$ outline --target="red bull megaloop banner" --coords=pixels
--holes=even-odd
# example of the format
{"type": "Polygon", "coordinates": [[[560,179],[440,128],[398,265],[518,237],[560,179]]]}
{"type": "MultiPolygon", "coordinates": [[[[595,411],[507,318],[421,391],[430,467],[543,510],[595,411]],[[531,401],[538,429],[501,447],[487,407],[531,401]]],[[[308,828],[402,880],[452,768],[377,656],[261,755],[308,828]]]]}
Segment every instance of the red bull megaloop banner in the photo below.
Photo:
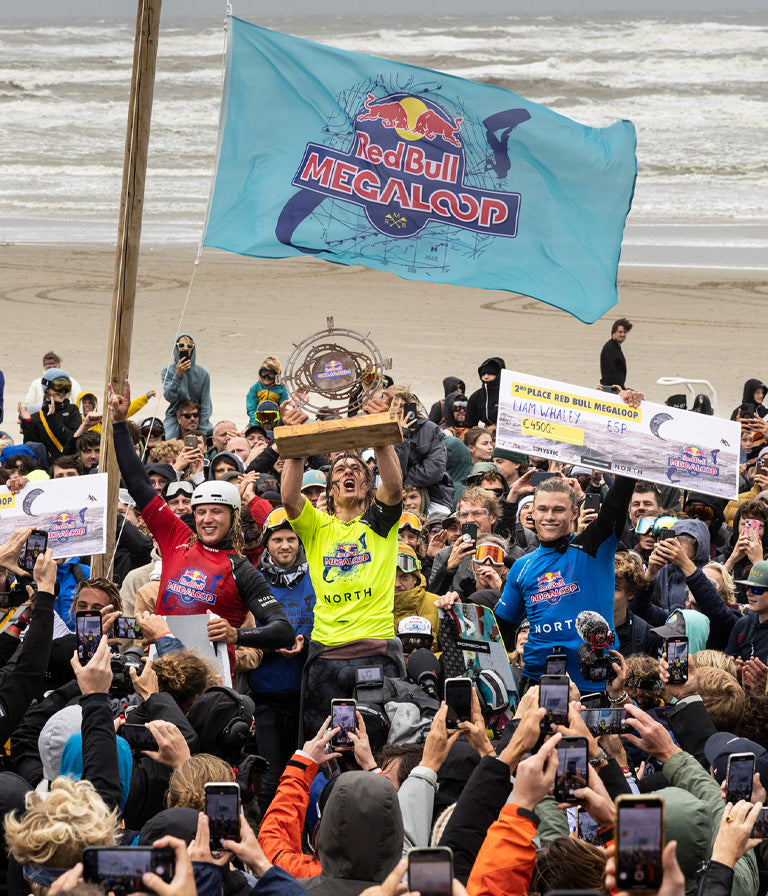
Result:
{"type": "Polygon", "coordinates": [[[628,120],[597,129],[581,125],[504,89],[382,59],[337,50],[233,19],[220,127],[217,170],[203,245],[268,259],[309,254],[341,264],[362,264],[412,279],[518,292],[564,309],[588,324],[617,303],[616,277],[625,220],[630,208],[636,175],[635,130],[628,120]]]}

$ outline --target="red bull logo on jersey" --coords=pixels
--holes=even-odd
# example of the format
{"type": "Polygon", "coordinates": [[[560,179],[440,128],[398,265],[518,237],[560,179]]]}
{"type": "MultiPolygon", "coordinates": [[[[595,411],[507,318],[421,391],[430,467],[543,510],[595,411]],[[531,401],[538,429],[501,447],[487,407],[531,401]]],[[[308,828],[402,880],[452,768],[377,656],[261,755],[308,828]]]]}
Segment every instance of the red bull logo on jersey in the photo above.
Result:
{"type": "Polygon", "coordinates": [[[362,206],[373,227],[391,237],[411,237],[432,221],[495,236],[516,237],[521,197],[519,193],[486,190],[465,182],[466,162],[461,132],[466,123],[462,116],[455,116],[427,97],[402,93],[378,96],[369,91],[355,119],[351,150],[344,152],[321,144],[309,143],[292,182],[294,186],[362,206]]]}
{"type": "Polygon", "coordinates": [[[67,512],[63,512],[52,520],[48,532],[48,539],[63,543],[74,538],[81,538],[86,535],[88,530],[86,526],[76,518],[76,516],[67,512]]]}
{"type": "Polygon", "coordinates": [[[214,605],[216,598],[215,593],[207,589],[208,577],[206,573],[201,570],[193,568],[184,570],[177,579],[170,579],[166,585],[166,591],[177,596],[185,603],[201,602],[214,605]]]}
{"type": "Polygon", "coordinates": [[[354,375],[354,370],[344,367],[343,363],[338,360],[330,360],[324,364],[322,370],[315,374],[315,379],[323,381],[329,381],[341,378],[347,376],[354,375]]]}
{"type": "Polygon", "coordinates": [[[667,475],[670,481],[678,481],[673,478],[675,471],[683,471],[691,476],[719,476],[719,469],[717,465],[717,455],[720,449],[716,449],[711,452],[711,461],[708,461],[707,452],[695,446],[689,446],[682,449],[679,457],[668,457],[669,470],[667,475]]]}
{"type": "Polygon", "coordinates": [[[567,583],[559,571],[545,573],[537,578],[537,591],[531,595],[530,602],[533,604],[545,601],[552,603],[557,603],[560,598],[564,596],[580,592],[579,584],[575,582],[567,583]]]}
{"type": "Polygon", "coordinates": [[[337,545],[334,555],[330,556],[325,556],[323,560],[326,571],[330,568],[336,568],[346,572],[361,564],[370,562],[371,558],[370,553],[366,550],[361,551],[359,545],[353,542],[347,543],[342,542],[337,545]]]}

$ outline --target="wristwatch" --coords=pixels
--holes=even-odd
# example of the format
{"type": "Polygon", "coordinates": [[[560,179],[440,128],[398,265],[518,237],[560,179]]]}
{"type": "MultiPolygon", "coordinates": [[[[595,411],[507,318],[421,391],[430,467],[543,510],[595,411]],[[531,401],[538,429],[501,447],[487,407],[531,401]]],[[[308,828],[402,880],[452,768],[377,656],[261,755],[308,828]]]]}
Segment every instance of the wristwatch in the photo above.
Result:
{"type": "Polygon", "coordinates": [[[588,760],[590,765],[595,768],[599,768],[603,765],[608,763],[610,758],[606,752],[600,747],[598,754],[594,757],[588,760]]]}

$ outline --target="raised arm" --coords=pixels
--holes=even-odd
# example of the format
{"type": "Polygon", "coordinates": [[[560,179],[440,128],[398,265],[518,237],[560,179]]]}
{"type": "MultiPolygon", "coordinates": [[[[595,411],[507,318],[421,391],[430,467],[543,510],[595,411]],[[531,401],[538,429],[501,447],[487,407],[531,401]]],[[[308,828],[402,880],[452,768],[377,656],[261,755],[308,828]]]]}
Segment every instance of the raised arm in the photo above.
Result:
{"type": "Polygon", "coordinates": [[[123,394],[117,394],[109,384],[109,407],[113,428],[115,451],[121,474],[129,492],[136,502],[140,512],[155,497],[156,493],[142,464],[136,454],[125,422],[131,402],[129,384],[126,379],[123,394]]]}

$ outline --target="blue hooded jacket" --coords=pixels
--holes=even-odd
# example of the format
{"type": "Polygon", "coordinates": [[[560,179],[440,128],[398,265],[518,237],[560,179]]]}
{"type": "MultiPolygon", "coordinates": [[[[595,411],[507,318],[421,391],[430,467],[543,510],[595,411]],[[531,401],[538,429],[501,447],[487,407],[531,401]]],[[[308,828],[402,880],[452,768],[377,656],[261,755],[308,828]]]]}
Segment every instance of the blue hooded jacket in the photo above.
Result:
{"type": "MultiPolygon", "coordinates": [[[[161,373],[165,399],[169,402],[164,421],[165,439],[174,439],[179,437],[179,428],[176,418],[176,411],[179,403],[188,400],[197,401],[200,405],[199,429],[208,435],[212,430],[210,419],[212,412],[212,405],[210,393],[210,377],[208,371],[196,364],[196,344],[191,353],[191,367],[181,378],[175,370],[179,360],[179,348],[174,344],[173,355],[173,364],[163,369],[161,373]]],[[[194,337],[184,333],[176,338],[186,337],[194,342],[194,337]]]]}
{"type": "MultiPolygon", "coordinates": [[[[67,775],[77,780],[82,779],[83,771],[82,734],[78,732],[70,736],[66,743],[62,754],[60,770],[60,775],[67,775]]],[[[121,789],[120,810],[123,810],[128,797],[133,766],[131,750],[127,741],[122,737],[116,737],[121,789]]]]}
{"type": "MultiPolygon", "coordinates": [[[[684,607],[687,597],[686,577],[678,566],[669,562],[665,567],[660,570],[656,578],[654,590],[654,602],[669,613],[675,609],[684,607]]],[[[696,519],[678,520],[672,527],[676,535],[686,534],[697,540],[697,550],[692,562],[700,569],[710,560],[710,539],[709,528],[703,521],[696,519]]]]}

